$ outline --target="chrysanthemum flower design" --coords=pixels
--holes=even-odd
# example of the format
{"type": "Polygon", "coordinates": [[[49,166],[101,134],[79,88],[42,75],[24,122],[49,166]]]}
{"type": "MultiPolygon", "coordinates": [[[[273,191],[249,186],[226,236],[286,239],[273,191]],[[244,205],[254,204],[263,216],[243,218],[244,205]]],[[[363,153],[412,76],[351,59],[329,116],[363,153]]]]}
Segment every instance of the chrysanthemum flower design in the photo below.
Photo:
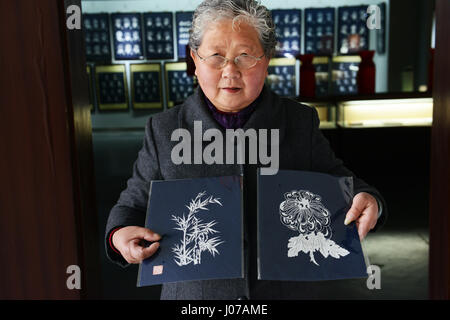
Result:
{"type": "Polygon", "coordinates": [[[314,252],[319,251],[326,259],[329,255],[337,259],[350,253],[345,249],[340,247],[335,242],[331,240],[332,233],[330,212],[322,203],[320,196],[306,190],[294,190],[283,195],[285,199],[280,205],[279,210],[281,223],[290,229],[299,232],[299,236],[290,238],[288,245],[288,257],[298,256],[299,252],[309,253],[310,261],[317,265],[314,256],[314,252]]]}

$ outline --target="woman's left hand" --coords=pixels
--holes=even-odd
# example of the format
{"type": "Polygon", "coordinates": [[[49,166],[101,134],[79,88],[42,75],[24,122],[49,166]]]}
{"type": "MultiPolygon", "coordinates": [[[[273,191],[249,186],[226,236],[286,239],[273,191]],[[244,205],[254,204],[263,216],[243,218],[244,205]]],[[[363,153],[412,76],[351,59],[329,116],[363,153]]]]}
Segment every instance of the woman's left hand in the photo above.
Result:
{"type": "Polygon", "coordinates": [[[357,228],[360,239],[361,240],[365,237],[370,230],[374,228],[377,222],[379,210],[377,200],[370,194],[365,192],[361,192],[354,196],[352,205],[347,214],[344,223],[346,225],[355,220],[357,228]]]}

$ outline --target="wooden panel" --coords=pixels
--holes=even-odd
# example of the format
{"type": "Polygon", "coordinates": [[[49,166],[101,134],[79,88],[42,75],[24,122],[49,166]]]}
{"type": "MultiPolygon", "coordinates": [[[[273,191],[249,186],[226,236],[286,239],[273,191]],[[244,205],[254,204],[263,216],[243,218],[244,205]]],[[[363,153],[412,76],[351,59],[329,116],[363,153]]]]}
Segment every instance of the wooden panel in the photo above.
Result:
{"type": "Polygon", "coordinates": [[[431,142],[431,180],[430,203],[430,260],[429,269],[430,299],[450,299],[450,226],[449,222],[450,208],[450,92],[450,41],[448,35],[450,31],[450,0],[436,0],[436,45],[434,69],[434,86],[433,90],[434,108],[431,142]]]}
{"type": "MultiPolygon", "coordinates": [[[[36,1],[21,0],[17,1],[0,1],[0,32],[2,43],[0,54],[1,81],[0,86],[0,174],[2,182],[0,189],[0,255],[2,259],[0,266],[0,299],[78,299],[84,295],[82,291],[68,289],[66,285],[67,275],[66,270],[69,265],[85,266],[81,232],[83,221],[80,212],[90,200],[80,193],[83,178],[80,172],[88,166],[79,163],[79,158],[89,158],[93,151],[79,148],[91,139],[88,127],[84,135],[74,131],[83,132],[83,124],[90,123],[90,118],[81,113],[75,120],[72,100],[76,100],[71,92],[72,87],[67,65],[69,58],[66,47],[65,10],[62,2],[58,0],[36,1]],[[77,145],[80,152],[87,152],[87,156],[77,154],[77,145]]],[[[82,290],[85,285],[85,276],[82,272],[82,290]]],[[[90,246],[99,246],[96,238],[90,246]]]]}

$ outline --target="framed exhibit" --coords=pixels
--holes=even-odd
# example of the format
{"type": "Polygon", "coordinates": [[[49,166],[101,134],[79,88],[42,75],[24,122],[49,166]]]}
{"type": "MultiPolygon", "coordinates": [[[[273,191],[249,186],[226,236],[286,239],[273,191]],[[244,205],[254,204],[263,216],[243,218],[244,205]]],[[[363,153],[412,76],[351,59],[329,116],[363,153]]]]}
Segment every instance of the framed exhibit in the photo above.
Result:
{"type": "Polygon", "coordinates": [[[134,64],[130,65],[131,90],[132,94],[132,107],[135,109],[162,109],[163,107],[161,72],[161,66],[158,62],[154,64],[134,64]]]}
{"type": "Polygon", "coordinates": [[[304,51],[306,54],[325,55],[332,55],[334,51],[335,18],[335,8],[307,8],[305,11],[305,23],[304,34],[305,44],[304,51]]]}
{"type": "Polygon", "coordinates": [[[145,43],[146,49],[146,56],[148,60],[159,60],[174,59],[174,41],[173,18],[173,14],[170,12],[150,12],[143,14],[145,43]]]}
{"type": "Polygon", "coordinates": [[[177,62],[175,63],[166,63],[165,68],[166,90],[168,107],[173,107],[173,106],[182,102],[190,95],[194,92],[194,82],[193,78],[187,74],[187,62],[177,62]]]}
{"type": "Polygon", "coordinates": [[[368,50],[369,46],[369,30],[367,26],[367,5],[363,5],[361,6],[346,6],[338,8],[338,51],[337,49],[338,54],[354,54],[364,50],[368,50]]]}
{"type": "Polygon", "coordinates": [[[141,22],[141,13],[111,13],[111,19],[113,32],[114,54],[115,60],[139,60],[144,59],[144,57],[141,22]]]}
{"type": "Polygon", "coordinates": [[[297,95],[296,88],[296,58],[274,58],[270,60],[268,71],[268,75],[266,79],[266,82],[269,87],[280,96],[288,97],[292,97],[297,95]]]}
{"type": "Polygon", "coordinates": [[[357,75],[359,68],[359,64],[361,60],[360,56],[337,56],[332,58],[332,94],[337,95],[350,95],[358,93],[357,79],[357,75]]]}
{"type": "Polygon", "coordinates": [[[85,44],[86,59],[88,62],[105,63],[110,63],[111,61],[110,25],[109,14],[105,13],[98,14],[83,14],[83,29],[85,44]]]}
{"type": "Polygon", "coordinates": [[[185,59],[187,56],[186,47],[189,41],[189,30],[192,24],[192,18],[194,13],[192,10],[188,12],[176,12],[176,20],[177,42],[177,47],[178,59],[185,59]]]}
{"type": "Polygon", "coordinates": [[[128,94],[127,79],[125,65],[114,65],[110,66],[96,66],[95,70],[98,102],[98,107],[100,111],[115,110],[124,110],[128,109],[128,94]]]}
{"type": "Polygon", "coordinates": [[[283,9],[284,10],[273,10],[271,11],[276,30],[277,41],[278,41],[276,53],[276,57],[295,57],[300,54],[301,50],[301,20],[302,14],[300,9],[291,9],[287,10],[283,9]]]}

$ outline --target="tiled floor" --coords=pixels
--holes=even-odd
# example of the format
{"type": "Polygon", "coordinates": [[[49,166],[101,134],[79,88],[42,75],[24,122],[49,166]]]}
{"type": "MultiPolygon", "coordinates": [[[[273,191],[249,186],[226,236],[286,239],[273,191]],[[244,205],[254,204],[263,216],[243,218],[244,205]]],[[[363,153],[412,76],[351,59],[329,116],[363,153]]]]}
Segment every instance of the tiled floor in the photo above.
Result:
{"type": "Polygon", "coordinates": [[[319,290],[318,298],[325,299],[428,299],[428,231],[423,229],[396,231],[397,230],[381,230],[377,233],[369,234],[363,242],[363,246],[371,264],[380,267],[380,289],[368,289],[367,282],[371,284],[376,283],[372,279],[329,281],[321,283],[317,283],[319,290]]]}

